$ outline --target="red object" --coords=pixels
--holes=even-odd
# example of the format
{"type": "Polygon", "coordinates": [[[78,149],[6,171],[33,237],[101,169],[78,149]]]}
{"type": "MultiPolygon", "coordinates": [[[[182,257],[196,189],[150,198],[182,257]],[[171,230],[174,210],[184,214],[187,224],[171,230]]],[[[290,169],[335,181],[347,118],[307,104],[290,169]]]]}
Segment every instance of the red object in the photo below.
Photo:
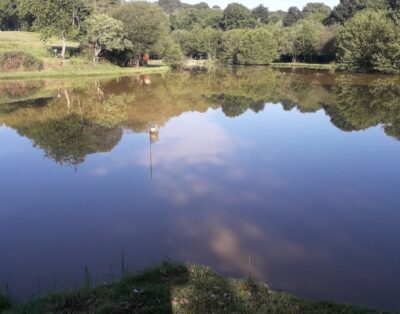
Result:
{"type": "Polygon", "coordinates": [[[143,57],[143,61],[147,62],[151,59],[150,58],[149,54],[144,54],[143,57]]]}

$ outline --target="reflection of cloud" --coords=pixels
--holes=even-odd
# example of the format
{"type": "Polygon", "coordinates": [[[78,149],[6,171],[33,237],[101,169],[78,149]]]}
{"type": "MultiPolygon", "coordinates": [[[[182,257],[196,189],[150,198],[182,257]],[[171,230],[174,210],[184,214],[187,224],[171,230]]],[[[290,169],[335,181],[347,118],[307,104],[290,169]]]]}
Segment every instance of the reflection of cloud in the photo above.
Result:
{"type": "Polygon", "coordinates": [[[110,172],[110,169],[105,166],[100,166],[92,170],[93,175],[98,176],[100,177],[105,176],[110,172]]]}
{"type": "MultiPolygon", "coordinates": [[[[221,165],[233,150],[233,145],[232,140],[224,130],[217,124],[203,118],[199,119],[197,114],[191,113],[182,118],[171,120],[169,124],[160,133],[161,140],[153,149],[153,165],[168,168],[173,164],[185,163],[183,165],[194,165],[207,163],[221,165]]],[[[146,152],[139,161],[144,165],[148,165],[148,157],[146,152]]]]}
{"type": "MultiPolygon", "coordinates": [[[[229,209],[216,212],[204,211],[195,215],[183,213],[176,218],[176,228],[180,230],[180,235],[190,244],[186,247],[181,246],[177,249],[181,258],[189,256],[195,260],[216,265],[220,271],[245,275],[249,273],[249,257],[251,257],[252,265],[252,273],[258,278],[267,279],[277,275],[273,272],[283,264],[288,263],[304,262],[311,252],[307,252],[303,246],[299,245],[296,241],[283,236],[271,226],[269,231],[266,227],[261,228],[258,224],[241,216],[235,218],[235,213],[229,209]]],[[[318,255],[323,252],[312,252],[318,255]]]]}

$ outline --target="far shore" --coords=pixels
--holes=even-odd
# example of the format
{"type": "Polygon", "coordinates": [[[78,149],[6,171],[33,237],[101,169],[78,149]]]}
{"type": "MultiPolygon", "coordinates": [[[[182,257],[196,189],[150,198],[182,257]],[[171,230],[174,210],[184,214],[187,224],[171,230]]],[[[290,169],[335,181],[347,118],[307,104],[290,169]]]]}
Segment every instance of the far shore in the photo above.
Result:
{"type": "Polygon", "coordinates": [[[35,79],[58,78],[87,77],[102,76],[126,76],[135,75],[156,74],[160,74],[168,72],[171,69],[167,66],[156,66],[152,67],[121,68],[103,69],[105,68],[93,69],[88,70],[86,69],[74,71],[69,70],[67,71],[59,70],[61,71],[41,71],[33,72],[35,71],[25,72],[12,72],[0,73],[0,80],[13,80],[20,79],[26,80],[35,79]]]}

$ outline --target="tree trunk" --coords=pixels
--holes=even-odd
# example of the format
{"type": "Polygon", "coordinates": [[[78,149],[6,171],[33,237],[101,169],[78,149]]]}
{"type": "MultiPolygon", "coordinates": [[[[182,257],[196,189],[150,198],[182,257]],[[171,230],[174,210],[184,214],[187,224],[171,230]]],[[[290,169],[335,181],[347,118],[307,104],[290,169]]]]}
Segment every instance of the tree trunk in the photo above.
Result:
{"type": "Polygon", "coordinates": [[[70,114],[71,106],[71,102],[69,94],[67,88],[66,90],[65,88],[64,93],[67,103],[68,116],[70,114]]]}
{"type": "Polygon", "coordinates": [[[62,48],[61,55],[62,59],[65,59],[66,49],[66,39],[64,31],[62,33],[62,48]]]}
{"type": "Polygon", "coordinates": [[[96,64],[99,60],[99,57],[102,51],[102,49],[101,45],[100,45],[96,42],[94,50],[94,61],[96,64]]]}

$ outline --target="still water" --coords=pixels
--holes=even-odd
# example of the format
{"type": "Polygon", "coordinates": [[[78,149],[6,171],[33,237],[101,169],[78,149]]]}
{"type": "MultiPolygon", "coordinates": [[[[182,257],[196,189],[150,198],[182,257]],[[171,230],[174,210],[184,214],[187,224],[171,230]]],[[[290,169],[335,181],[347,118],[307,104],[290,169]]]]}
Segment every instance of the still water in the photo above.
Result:
{"type": "Polygon", "coordinates": [[[75,287],[81,279],[86,265],[98,283],[119,274],[122,252],[130,270],[140,269],[166,258],[208,264],[222,274],[241,277],[249,273],[249,255],[253,274],[273,287],[305,297],[332,300],[389,309],[400,309],[400,79],[388,76],[336,75],[327,72],[283,71],[260,68],[228,68],[209,73],[179,73],[108,80],[90,79],[86,80],[11,82],[0,82],[0,288],[8,285],[12,294],[22,298],[53,288],[75,287]],[[159,135],[149,136],[149,125],[159,125],[159,135]]]}

